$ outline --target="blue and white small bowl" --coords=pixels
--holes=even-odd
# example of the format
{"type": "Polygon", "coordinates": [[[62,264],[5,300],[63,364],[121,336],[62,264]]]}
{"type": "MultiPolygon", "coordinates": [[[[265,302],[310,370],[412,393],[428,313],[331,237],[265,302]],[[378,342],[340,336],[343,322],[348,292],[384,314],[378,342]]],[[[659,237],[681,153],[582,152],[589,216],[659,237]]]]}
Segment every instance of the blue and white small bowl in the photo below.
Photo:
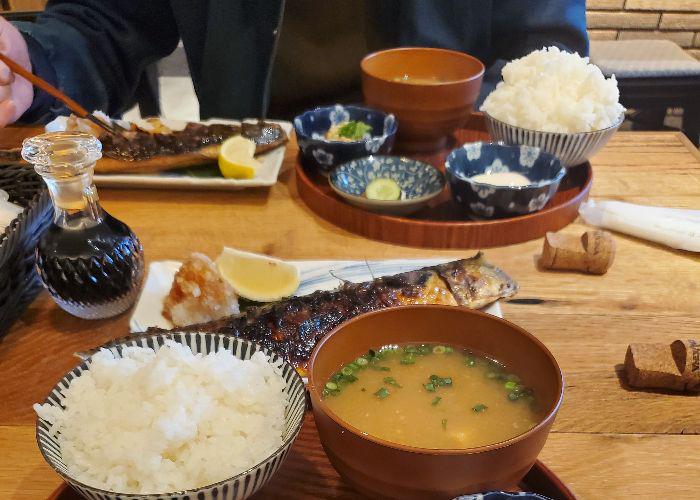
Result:
{"type": "Polygon", "coordinates": [[[472,142],[452,151],[447,157],[445,168],[453,200],[474,218],[487,219],[509,217],[532,213],[541,210],[556,192],[567,170],[556,157],[536,147],[511,145],[500,143],[472,142]],[[531,184],[524,186],[502,186],[471,180],[474,175],[501,172],[513,172],[522,174],[530,180],[531,184]]]}
{"type": "Polygon", "coordinates": [[[332,189],[351,204],[373,212],[396,215],[405,215],[413,213],[421,209],[432,199],[439,195],[445,187],[445,180],[443,174],[436,168],[426,163],[404,157],[384,156],[372,156],[350,161],[339,166],[330,174],[329,181],[332,189]],[[395,201],[370,199],[365,196],[366,187],[371,181],[381,178],[389,178],[396,182],[401,190],[401,198],[395,201]]]}
{"type": "Polygon", "coordinates": [[[301,155],[302,164],[307,168],[317,169],[326,176],[336,166],[353,159],[375,154],[388,154],[393,146],[398,126],[394,115],[362,106],[336,104],[332,106],[320,107],[305,112],[294,118],[294,126],[301,155]],[[363,121],[372,127],[372,131],[358,141],[345,142],[326,139],[325,135],[330,128],[346,121],[363,121]]]}
{"type": "MultiPolygon", "coordinates": [[[[100,500],[122,500],[153,499],[186,500],[190,499],[207,500],[223,499],[242,500],[251,496],[270,480],[284,461],[302,427],[306,405],[306,390],[302,379],[292,365],[283,361],[279,355],[254,343],[222,334],[189,332],[183,333],[174,332],[161,334],[145,334],[110,342],[103,347],[120,357],[124,346],[150,347],[157,350],[169,339],[189,346],[194,353],[206,353],[228,350],[237,358],[247,361],[256,351],[261,351],[270,357],[272,363],[282,363],[282,375],[285,381],[284,392],[289,400],[285,412],[285,426],[282,445],[266,459],[245,471],[217,483],[190,490],[149,494],[128,494],[105,490],[84,484],[71,477],[62,457],[60,446],[56,438],[50,431],[51,423],[38,417],[36,436],[40,451],[47,463],[68,483],[85,498],[100,500]]],[[[90,368],[90,357],[64,376],[46,398],[45,403],[60,407],[64,398],[62,390],[68,387],[74,379],[90,368]]],[[[113,432],[107,427],[104,432],[113,432]]]]}

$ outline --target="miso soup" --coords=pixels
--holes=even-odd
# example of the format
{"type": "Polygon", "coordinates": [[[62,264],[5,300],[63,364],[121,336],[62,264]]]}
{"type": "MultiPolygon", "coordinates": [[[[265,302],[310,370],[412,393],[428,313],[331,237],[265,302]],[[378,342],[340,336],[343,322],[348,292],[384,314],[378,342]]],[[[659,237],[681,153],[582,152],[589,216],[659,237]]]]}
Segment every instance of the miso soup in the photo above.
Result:
{"type": "Polygon", "coordinates": [[[524,433],[541,421],[542,414],[538,409],[535,395],[519,376],[508,371],[504,366],[493,360],[453,346],[428,344],[387,346],[368,353],[343,365],[327,382],[323,390],[324,401],[337,416],[368,435],[396,443],[417,447],[439,449],[470,448],[501,442],[524,433]]]}

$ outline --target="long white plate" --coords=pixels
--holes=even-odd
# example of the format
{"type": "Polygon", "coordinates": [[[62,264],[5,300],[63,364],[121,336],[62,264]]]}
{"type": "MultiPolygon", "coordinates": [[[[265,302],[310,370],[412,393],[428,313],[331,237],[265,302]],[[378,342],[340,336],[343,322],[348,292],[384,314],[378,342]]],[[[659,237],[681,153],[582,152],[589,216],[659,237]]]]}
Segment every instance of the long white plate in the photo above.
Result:
{"type": "MultiPolygon", "coordinates": [[[[342,281],[363,282],[378,277],[395,274],[447,262],[453,259],[415,259],[367,261],[354,261],[350,260],[336,261],[327,260],[309,261],[288,261],[300,270],[301,282],[295,295],[299,296],[306,295],[319,290],[332,290],[338,287],[342,281]]],[[[130,329],[132,333],[142,332],[151,327],[170,329],[174,326],[162,315],[163,302],[170,290],[174,276],[182,263],[175,261],[157,261],[150,264],[147,279],[130,321],[130,329]]],[[[503,317],[499,302],[496,302],[481,310],[499,317],[503,317]]]]}
{"type": "MultiPolygon", "coordinates": [[[[108,175],[94,174],[95,185],[101,186],[124,188],[200,189],[209,190],[236,190],[245,188],[270,186],[276,183],[282,166],[286,148],[283,146],[258,157],[262,164],[255,177],[251,179],[228,179],[221,176],[216,163],[182,169],[176,172],[162,172],[147,174],[112,174],[108,175]]],[[[163,119],[163,123],[173,129],[183,129],[186,123],[182,121],[163,119]]],[[[289,137],[292,130],[292,123],[284,121],[268,120],[281,126],[289,137]]],[[[239,121],[220,119],[210,119],[199,123],[239,124],[239,121]]],[[[250,118],[243,121],[255,121],[250,118]]]]}

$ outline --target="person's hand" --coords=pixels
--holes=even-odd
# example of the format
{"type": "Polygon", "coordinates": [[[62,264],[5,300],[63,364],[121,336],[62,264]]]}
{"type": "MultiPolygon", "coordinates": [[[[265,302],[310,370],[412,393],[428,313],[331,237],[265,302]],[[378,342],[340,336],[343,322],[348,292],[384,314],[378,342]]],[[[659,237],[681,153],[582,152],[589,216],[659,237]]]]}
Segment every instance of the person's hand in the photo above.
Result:
{"type": "MultiPolygon", "coordinates": [[[[5,63],[0,62],[0,128],[14,122],[30,107],[34,96],[32,84],[22,77],[15,75],[5,63]]],[[[0,15],[0,52],[30,71],[32,69],[28,50],[26,42],[18,30],[0,15]]]]}

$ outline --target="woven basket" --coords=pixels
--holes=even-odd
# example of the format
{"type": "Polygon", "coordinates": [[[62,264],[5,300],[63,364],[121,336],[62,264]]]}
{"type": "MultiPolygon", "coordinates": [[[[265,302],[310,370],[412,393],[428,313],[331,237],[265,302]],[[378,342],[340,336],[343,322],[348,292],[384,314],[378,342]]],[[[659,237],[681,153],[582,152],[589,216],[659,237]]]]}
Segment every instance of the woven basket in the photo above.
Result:
{"type": "Polygon", "coordinates": [[[42,287],[41,282],[35,269],[35,249],[40,237],[51,222],[52,214],[50,198],[42,178],[26,165],[0,165],[0,188],[9,194],[9,201],[24,207],[24,211],[0,234],[0,338],[6,333],[14,321],[34,298],[42,287]]]}

